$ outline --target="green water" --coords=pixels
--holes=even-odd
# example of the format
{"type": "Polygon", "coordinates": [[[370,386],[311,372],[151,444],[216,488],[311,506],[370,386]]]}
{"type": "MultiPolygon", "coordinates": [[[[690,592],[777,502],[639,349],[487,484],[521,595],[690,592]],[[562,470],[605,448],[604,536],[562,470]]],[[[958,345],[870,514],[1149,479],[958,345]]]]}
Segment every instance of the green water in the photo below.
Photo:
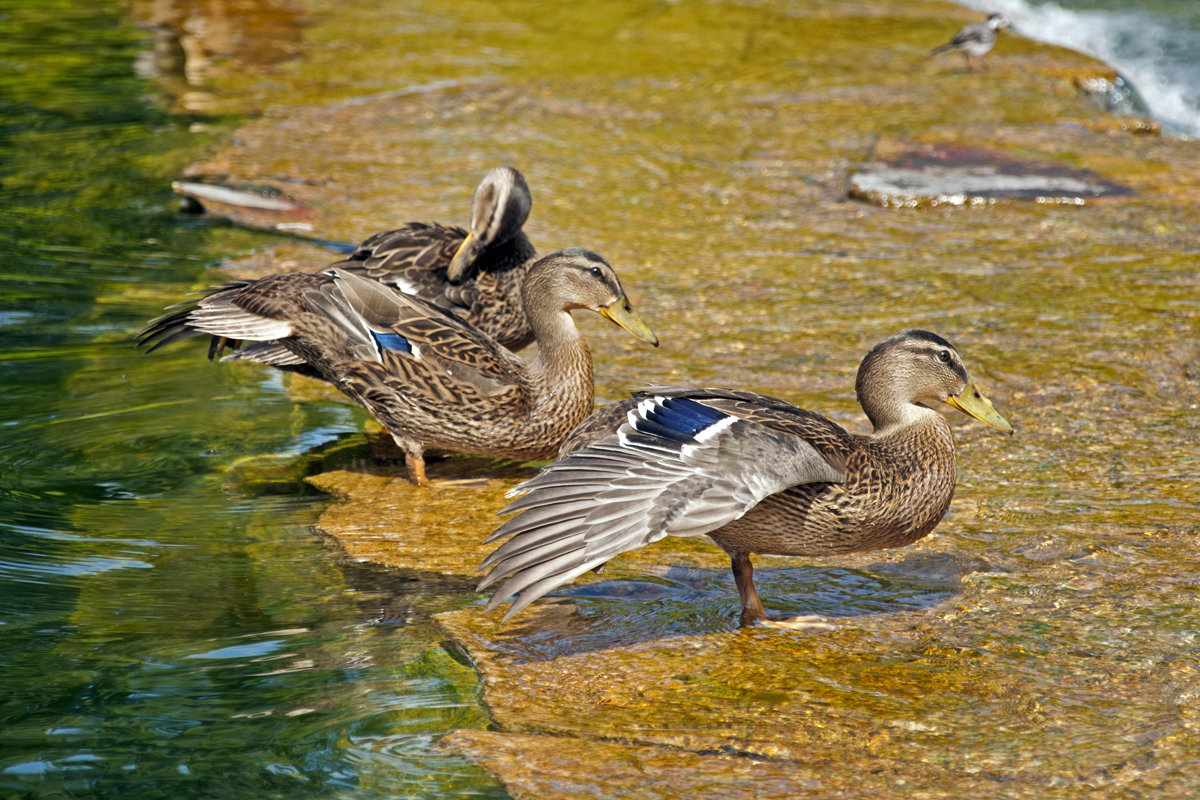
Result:
{"type": "Polygon", "coordinates": [[[67,3],[27,8],[0,0],[2,422],[0,449],[0,797],[312,797],[503,796],[493,779],[439,750],[441,732],[527,795],[698,796],[725,784],[726,796],[829,797],[1195,797],[1200,692],[1196,659],[1197,444],[1200,440],[1195,205],[1200,158],[1192,143],[1133,134],[1076,95],[1068,76],[1095,68],[1009,36],[978,74],[923,57],[942,37],[945,10],[931,2],[619,2],[571,7],[534,0],[481,3],[67,3]],[[855,364],[878,338],[914,325],[944,333],[1019,432],[1005,438],[951,416],[960,444],[960,491],[938,533],[907,549],[855,558],[757,561],[770,610],[843,616],[839,629],[814,636],[735,630],[736,597],[725,558],[707,542],[663,542],[617,558],[603,577],[653,588],[631,598],[574,583],[555,601],[506,625],[474,608],[473,571],[513,473],[489,472],[489,485],[425,495],[367,462],[360,412],[249,365],[207,365],[199,341],[140,356],[129,338],[146,320],[193,288],[228,278],[212,264],[256,252],[258,265],[276,269],[286,248],[272,236],[178,216],[167,183],[187,171],[278,187],[311,204],[318,235],[354,239],[402,218],[465,223],[474,181],[497,162],[521,166],[535,192],[529,234],[543,251],[576,243],[606,254],[664,345],[650,353],[595,318],[579,322],[595,352],[598,396],[657,382],[713,383],[769,392],[863,429],[853,390],[855,364]],[[1115,203],[885,209],[846,200],[848,175],[898,142],[981,145],[1095,170],[1137,192],[1115,203]],[[299,480],[308,471],[354,499],[330,506],[299,480]]]}
{"type": "Polygon", "coordinates": [[[302,464],[314,450],[354,458],[363,443],[343,432],[358,428],[352,411],[335,404],[298,404],[277,390],[274,376],[208,368],[188,351],[147,358],[132,348],[130,335],[169,300],[212,276],[208,265],[230,246],[253,247],[259,239],[177,216],[168,183],[211,135],[192,131],[132,68],[150,42],[114,2],[3,3],[0,7],[0,183],[0,271],[0,675],[0,797],[290,797],[505,796],[501,788],[461,760],[431,753],[432,736],[451,728],[485,726],[474,673],[453,658],[427,621],[429,612],[461,603],[462,589],[340,564],[311,527],[320,499],[294,479],[254,494],[228,481],[229,471],[247,457],[276,456],[283,464],[302,464]]]}

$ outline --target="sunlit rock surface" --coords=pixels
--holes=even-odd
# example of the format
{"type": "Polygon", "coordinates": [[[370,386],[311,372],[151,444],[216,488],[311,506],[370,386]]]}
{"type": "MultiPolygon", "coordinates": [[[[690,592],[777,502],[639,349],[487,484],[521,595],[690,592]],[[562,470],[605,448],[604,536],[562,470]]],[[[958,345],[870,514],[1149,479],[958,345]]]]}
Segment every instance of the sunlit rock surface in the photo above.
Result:
{"type": "Polygon", "coordinates": [[[987,203],[1003,199],[1033,200],[1038,202],[1080,205],[1092,198],[1128,196],[1133,192],[1116,182],[1103,179],[1094,172],[1043,161],[1015,158],[996,150],[958,145],[943,147],[928,145],[917,147],[887,140],[878,147],[873,159],[850,177],[850,196],[884,206],[957,205],[987,203]]]}
{"type": "MultiPolygon", "coordinates": [[[[465,731],[445,741],[502,778],[515,796],[750,796],[877,797],[1183,798],[1196,795],[1200,724],[1195,595],[1200,387],[1196,365],[1200,148],[1100,111],[1074,87],[1112,71],[1085,58],[1006,36],[975,74],[923,57],[975,14],[930,2],[812,3],[779,5],[606,3],[594,8],[503,3],[373,5],[360,16],[318,8],[305,60],[225,78],[242,92],[233,108],[262,112],[184,177],[271,188],[305,207],[311,236],[352,242],[410,219],[466,224],[472,190],[488,167],[511,162],[529,177],[535,202],[527,229],[541,251],[582,244],[607,255],[664,346],[649,354],[598,320],[579,319],[596,356],[597,395],[607,401],[638,385],[681,382],[741,386],[786,398],[864,431],[853,393],[853,373],[866,348],[883,336],[916,325],[945,334],[1018,432],[1009,440],[950,415],[960,442],[960,486],[950,513],[933,536],[901,551],[836,559],[760,559],[760,591],[772,615],[824,614],[833,631],[736,630],[736,594],[725,557],[707,542],[664,542],[620,558],[504,624],[477,605],[437,616],[452,653],[478,668],[495,731],[465,731]],[[991,152],[1014,161],[1053,165],[1124,193],[1069,203],[1006,202],[888,208],[846,199],[856,170],[887,153],[890,141],[921,152],[991,152]]],[[[433,489],[417,490],[388,462],[334,468],[308,480],[335,497],[318,523],[348,558],[400,575],[437,596],[469,597],[506,492],[533,469],[471,458],[432,463],[433,489]]],[[[278,245],[250,256],[247,269],[316,268],[335,258],[312,245],[278,245]]]]}

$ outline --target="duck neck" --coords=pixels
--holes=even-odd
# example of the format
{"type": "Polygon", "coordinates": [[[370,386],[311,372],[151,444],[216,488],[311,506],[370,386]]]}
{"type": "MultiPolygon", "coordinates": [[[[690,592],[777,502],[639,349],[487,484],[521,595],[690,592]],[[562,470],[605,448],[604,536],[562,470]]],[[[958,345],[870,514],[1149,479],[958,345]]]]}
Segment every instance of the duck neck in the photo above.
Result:
{"type": "Polygon", "coordinates": [[[870,405],[864,400],[862,405],[873,426],[873,435],[877,437],[885,437],[907,429],[922,430],[928,427],[946,426],[945,421],[939,413],[925,405],[908,402],[897,402],[884,405],[870,405]]]}
{"type": "Polygon", "coordinates": [[[869,437],[871,449],[890,465],[900,479],[876,488],[885,507],[906,509],[907,516],[901,524],[892,518],[887,524],[894,527],[894,542],[888,546],[902,546],[921,538],[933,530],[949,508],[957,481],[957,459],[954,435],[948,423],[937,411],[921,406],[913,406],[917,411],[905,422],[898,421],[886,427],[879,428],[869,437]],[[921,502],[914,502],[914,497],[919,497],[921,502]]]}
{"type": "Polygon", "coordinates": [[[565,402],[564,398],[575,398],[590,411],[593,403],[593,366],[590,350],[580,334],[569,311],[563,309],[550,293],[537,291],[536,283],[531,290],[528,280],[523,294],[525,310],[538,347],[537,355],[530,365],[530,375],[538,386],[539,406],[557,406],[565,402]]]}
{"type": "Polygon", "coordinates": [[[856,380],[856,391],[858,402],[871,422],[876,436],[885,436],[896,430],[935,421],[942,421],[940,415],[932,409],[915,401],[912,397],[898,389],[911,383],[911,376],[895,363],[879,357],[877,348],[869,353],[860,366],[856,380]]]}

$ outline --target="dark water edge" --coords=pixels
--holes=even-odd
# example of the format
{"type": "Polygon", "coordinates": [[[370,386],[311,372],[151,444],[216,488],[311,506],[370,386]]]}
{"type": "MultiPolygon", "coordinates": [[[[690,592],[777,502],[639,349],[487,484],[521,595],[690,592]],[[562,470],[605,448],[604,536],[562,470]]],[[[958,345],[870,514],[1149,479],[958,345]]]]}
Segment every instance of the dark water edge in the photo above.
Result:
{"type": "Polygon", "coordinates": [[[262,493],[249,492],[228,479],[249,458],[268,456],[287,467],[311,452],[362,446],[343,434],[357,418],[338,404],[298,404],[280,394],[272,378],[210,369],[191,352],[145,357],[132,348],[131,334],[170,299],[215,277],[209,269],[232,240],[249,250],[257,240],[178,216],[169,180],[217,134],[196,133],[132,68],[150,38],[126,19],[124,4],[108,2],[0,3],[0,190],[0,386],[0,672],[0,795],[7,797],[283,797],[505,796],[499,785],[459,759],[431,755],[434,736],[453,727],[486,727],[474,673],[453,658],[427,621],[429,610],[452,607],[457,587],[419,586],[412,578],[338,565],[311,525],[323,502],[294,478],[262,493]]]}

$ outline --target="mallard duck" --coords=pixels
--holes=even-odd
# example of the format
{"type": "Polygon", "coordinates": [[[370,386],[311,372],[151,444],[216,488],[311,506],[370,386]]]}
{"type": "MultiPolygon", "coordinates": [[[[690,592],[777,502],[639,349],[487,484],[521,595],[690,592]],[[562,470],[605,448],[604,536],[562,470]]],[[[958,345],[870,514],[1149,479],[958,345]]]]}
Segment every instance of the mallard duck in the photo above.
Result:
{"type": "Polygon", "coordinates": [[[508,166],[489,170],[474,193],[469,231],[433,223],[414,222],[367,238],[347,259],[330,266],[367,276],[406,294],[415,295],[461,318],[514,352],[533,342],[534,335],[521,304],[521,286],[525,273],[535,259],[535,250],[522,229],[530,211],[532,200],[526,179],[519,171],[508,166]]]}
{"type": "Polygon", "coordinates": [[[994,46],[998,37],[998,32],[1011,26],[1009,20],[1001,14],[991,14],[985,21],[968,25],[961,29],[949,42],[930,51],[930,57],[954,50],[962,53],[968,69],[973,69],[972,56],[982,59],[994,46]]]}
{"type": "Polygon", "coordinates": [[[816,556],[905,546],[930,533],[948,509],[956,482],[955,439],[945,419],[929,405],[942,402],[1008,434],[1013,429],[971,382],[956,349],[937,334],[912,329],[883,340],[868,353],[859,367],[856,384],[858,400],[874,428],[869,436],[852,433],[818,414],[761,394],[727,389],[652,388],[599,410],[569,436],[557,461],[510,493],[523,495],[500,512],[515,515],[488,537],[488,543],[511,537],[483,561],[481,569],[492,569],[479,586],[480,592],[502,581],[487,605],[489,611],[517,595],[505,619],[547,592],[618,555],[668,536],[708,536],[729,554],[741,599],[743,625],[765,620],[765,613],[753,584],[750,554],[816,556]]]}
{"type": "Polygon", "coordinates": [[[657,337],[633,310],[615,272],[600,255],[578,247],[544,256],[527,271],[522,300],[539,346],[536,358],[525,362],[490,336],[418,297],[395,293],[381,284],[337,267],[318,274],[286,273],[218,286],[200,300],[182,304],[148,324],[139,335],[140,344],[156,347],[197,334],[212,335],[211,359],[231,339],[255,342],[222,360],[256,360],[283,366],[301,365],[330,382],[373,414],[405,453],[410,479],[418,485],[427,484],[423,453],[427,447],[529,460],[552,458],[570,431],[593,410],[594,392],[591,353],[572,320],[572,309],[591,309],[644,341],[657,345],[657,337]]]}

